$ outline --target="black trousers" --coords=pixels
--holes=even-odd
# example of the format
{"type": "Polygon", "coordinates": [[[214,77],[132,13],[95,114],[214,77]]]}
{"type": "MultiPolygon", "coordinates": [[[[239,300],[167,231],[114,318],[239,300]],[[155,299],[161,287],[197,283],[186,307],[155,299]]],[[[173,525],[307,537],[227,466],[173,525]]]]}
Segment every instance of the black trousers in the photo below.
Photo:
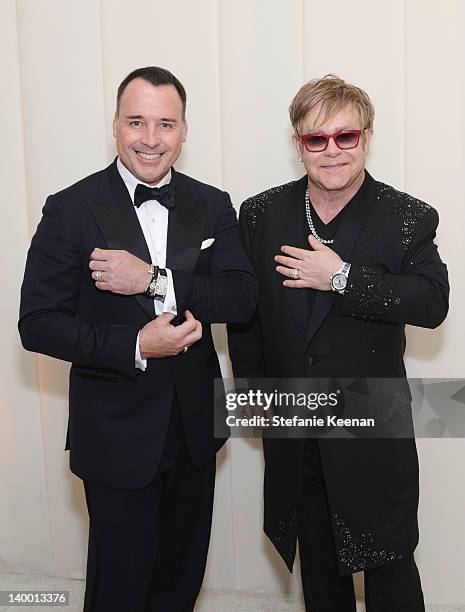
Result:
{"type": "Polygon", "coordinates": [[[215,459],[200,469],[193,468],[187,452],[178,407],[175,401],[173,408],[161,463],[153,480],[146,488],[135,490],[108,489],[84,482],[90,521],[86,587],[84,612],[192,612],[203,580],[210,536],[215,476],[215,459]]]}
{"type": "MultiPolygon", "coordinates": [[[[356,603],[352,575],[340,576],[338,569],[334,542],[330,519],[330,512],[317,439],[308,439],[305,444],[302,478],[301,504],[299,526],[299,546],[301,566],[301,573],[305,604],[307,612],[356,612],[356,603]]],[[[412,556],[363,573],[365,581],[365,603],[367,612],[424,612],[425,608],[418,569],[412,556]]]]}

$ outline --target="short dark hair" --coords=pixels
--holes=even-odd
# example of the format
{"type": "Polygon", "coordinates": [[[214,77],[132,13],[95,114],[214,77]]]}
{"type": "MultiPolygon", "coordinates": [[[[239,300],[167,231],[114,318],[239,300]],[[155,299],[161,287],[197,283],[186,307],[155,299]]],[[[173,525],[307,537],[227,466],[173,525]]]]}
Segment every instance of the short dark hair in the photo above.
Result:
{"type": "Polygon", "coordinates": [[[119,115],[120,102],[122,94],[130,82],[137,78],[141,78],[155,86],[155,87],[165,85],[173,85],[176,89],[182,102],[183,110],[183,119],[185,118],[186,108],[186,92],[180,81],[168,70],[160,67],[150,66],[136,69],[126,76],[119,86],[117,91],[116,106],[116,116],[119,115]]]}

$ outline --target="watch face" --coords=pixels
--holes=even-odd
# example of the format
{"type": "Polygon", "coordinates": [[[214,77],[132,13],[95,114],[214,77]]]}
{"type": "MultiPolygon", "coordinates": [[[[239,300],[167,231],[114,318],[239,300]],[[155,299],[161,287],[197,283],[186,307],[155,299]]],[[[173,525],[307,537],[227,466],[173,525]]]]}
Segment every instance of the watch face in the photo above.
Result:
{"type": "Polygon", "coordinates": [[[335,274],[332,280],[332,284],[333,288],[337,291],[343,290],[346,288],[347,280],[346,276],[341,273],[337,273],[339,274],[335,274]]]}

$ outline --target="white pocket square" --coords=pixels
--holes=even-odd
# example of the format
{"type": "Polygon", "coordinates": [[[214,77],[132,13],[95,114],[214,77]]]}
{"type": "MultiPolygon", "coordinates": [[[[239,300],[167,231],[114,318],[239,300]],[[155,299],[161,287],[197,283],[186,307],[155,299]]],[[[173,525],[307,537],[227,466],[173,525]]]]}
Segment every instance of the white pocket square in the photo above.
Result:
{"type": "Polygon", "coordinates": [[[209,238],[201,242],[201,250],[205,249],[209,247],[214,243],[215,239],[216,238],[209,238]]]}

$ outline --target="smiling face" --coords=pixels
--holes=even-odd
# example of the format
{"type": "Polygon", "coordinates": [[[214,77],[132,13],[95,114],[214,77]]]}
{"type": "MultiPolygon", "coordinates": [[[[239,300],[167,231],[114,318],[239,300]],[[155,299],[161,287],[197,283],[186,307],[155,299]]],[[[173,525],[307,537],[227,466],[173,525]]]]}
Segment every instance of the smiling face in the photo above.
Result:
{"type": "Polygon", "coordinates": [[[299,134],[307,134],[313,132],[322,132],[330,134],[343,130],[362,129],[362,134],[358,145],[355,149],[343,150],[339,149],[333,139],[330,139],[326,150],[321,152],[308,152],[297,136],[293,135],[293,141],[302,159],[309,178],[309,184],[313,189],[326,192],[335,196],[357,190],[363,181],[365,164],[371,138],[373,131],[369,129],[363,130],[357,110],[351,106],[347,107],[320,123],[320,108],[318,105],[308,113],[301,122],[299,134]]]}
{"type": "Polygon", "coordinates": [[[161,181],[178,158],[187,132],[187,125],[183,117],[183,105],[176,88],[172,85],[155,86],[141,78],[136,78],[129,83],[121,96],[119,110],[113,121],[113,134],[116,140],[116,147],[121,161],[132,174],[142,182],[154,185],[161,181]]]}

